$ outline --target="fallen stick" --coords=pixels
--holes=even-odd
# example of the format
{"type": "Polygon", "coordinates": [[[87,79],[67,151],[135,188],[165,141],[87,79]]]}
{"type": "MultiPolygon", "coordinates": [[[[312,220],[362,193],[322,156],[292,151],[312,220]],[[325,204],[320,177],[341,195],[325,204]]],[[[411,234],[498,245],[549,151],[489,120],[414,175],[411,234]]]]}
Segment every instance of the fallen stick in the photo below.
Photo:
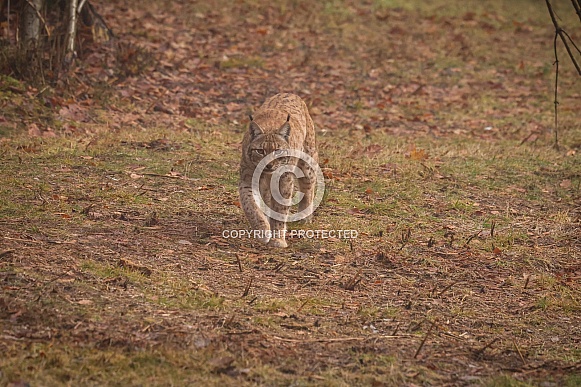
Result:
{"type": "Polygon", "coordinates": [[[423,347],[425,343],[433,328],[436,324],[436,320],[433,320],[425,336],[416,352],[414,356],[414,359],[416,359],[423,347]]]}
{"type": "Polygon", "coordinates": [[[326,338],[314,339],[294,339],[277,336],[270,336],[277,340],[288,342],[302,343],[325,342],[333,342],[356,341],[361,341],[373,339],[390,338],[398,338],[405,337],[400,335],[396,336],[388,335],[381,336],[357,337],[326,338]]]}
{"type": "Polygon", "coordinates": [[[475,352],[476,355],[478,355],[482,354],[485,350],[491,346],[500,339],[497,337],[495,338],[483,347],[476,351],[475,352]]]}

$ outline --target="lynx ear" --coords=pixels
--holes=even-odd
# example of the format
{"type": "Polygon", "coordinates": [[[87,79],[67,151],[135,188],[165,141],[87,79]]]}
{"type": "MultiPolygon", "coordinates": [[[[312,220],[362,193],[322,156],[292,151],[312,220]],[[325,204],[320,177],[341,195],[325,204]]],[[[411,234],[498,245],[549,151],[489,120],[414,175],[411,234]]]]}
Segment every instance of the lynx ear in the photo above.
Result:
{"type": "Polygon", "coordinates": [[[264,134],[264,132],[257,123],[252,120],[251,121],[249,127],[251,138],[253,138],[261,134],[264,134]]]}
{"type": "Polygon", "coordinates": [[[282,136],[287,142],[289,137],[291,128],[290,125],[289,121],[287,119],[287,122],[286,122],[279,128],[278,133],[281,137],[282,136]]]}

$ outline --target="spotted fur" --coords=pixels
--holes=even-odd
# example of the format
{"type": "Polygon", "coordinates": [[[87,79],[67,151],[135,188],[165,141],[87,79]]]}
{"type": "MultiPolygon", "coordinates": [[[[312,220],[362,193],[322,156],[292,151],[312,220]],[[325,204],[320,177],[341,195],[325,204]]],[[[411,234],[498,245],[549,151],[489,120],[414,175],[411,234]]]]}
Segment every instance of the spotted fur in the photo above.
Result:
{"type": "MultiPolygon", "coordinates": [[[[273,238],[264,237],[261,241],[271,247],[286,247],[287,243],[285,239],[286,221],[281,221],[267,217],[256,204],[253,197],[251,184],[254,171],[259,162],[267,155],[274,151],[293,149],[305,152],[318,162],[318,154],[315,139],[314,125],[304,101],[294,94],[282,93],[269,98],[263,104],[250,118],[250,122],[242,143],[242,154],[240,168],[240,181],[239,186],[240,202],[253,230],[271,230],[273,238]]],[[[299,189],[304,195],[299,204],[299,211],[312,207],[315,190],[315,173],[310,167],[300,160],[284,157],[273,160],[268,166],[266,172],[274,170],[283,164],[295,164],[302,170],[305,176],[298,179],[299,189]]],[[[291,207],[285,206],[273,199],[270,190],[271,174],[263,173],[260,179],[260,192],[267,206],[278,212],[287,216],[291,207]]],[[[290,173],[281,176],[279,190],[284,199],[290,198],[293,193],[294,185],[294,178],[290,173]]]]}

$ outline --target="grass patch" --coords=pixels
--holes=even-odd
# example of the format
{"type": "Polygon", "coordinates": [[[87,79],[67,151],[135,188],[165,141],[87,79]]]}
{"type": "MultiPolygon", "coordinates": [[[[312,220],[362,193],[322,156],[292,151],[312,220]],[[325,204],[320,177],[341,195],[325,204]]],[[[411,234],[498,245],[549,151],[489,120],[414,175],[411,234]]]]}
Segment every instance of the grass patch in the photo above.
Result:
{"type": "Polygon", "coordinates": [[[578,378],[572,367],[579,359],[575,319],[580,311],[579,262],[580,128],[571,102],[576,99],[572,70],[562,66],[562,149],[555,150],[547,133],[551,126],[552,42],[544,9],[519,2],[520,10],[503,1],[455,6],[443,1],[424,2],[378,1],[364,3],[283,1],[273,5],[260,1],[221,2],[159,5],[152,1],[132,9],[141,27],[133,34],[130,22],[118,20],[113,7],[106,13],[134,46],[148,48],[119,70],[94,69],[79,94],[61,102],[53,89],[40,94],[9,78],[2,78],[0,128],[11,136],[0,139],[0,280],[4,294],[0,298],[0,383],[127,385],[452,385],[470,383],[514,386],[537,385],[549,379],[559,385],[576,385],[578,378]],[[315,121],[321,161],[327,179],[324,199],[311,224],[291,224],[290,230],[356,230],[357,238],[292,238],[286,250],[270,250],[251,239],[223,238],[222,231],[248,229],[237,195],[240,141],[247,124],[246,115],[276,91],[292,91],[305,97],[315,121]],[[77,104],[85,115],[64,118],[57,112],[72,112],[77,104]],[[158,65],[142,58],[142,54],[160,56],[158,65]],[[121,71],[124,80],[111,79],[121,71]]]}

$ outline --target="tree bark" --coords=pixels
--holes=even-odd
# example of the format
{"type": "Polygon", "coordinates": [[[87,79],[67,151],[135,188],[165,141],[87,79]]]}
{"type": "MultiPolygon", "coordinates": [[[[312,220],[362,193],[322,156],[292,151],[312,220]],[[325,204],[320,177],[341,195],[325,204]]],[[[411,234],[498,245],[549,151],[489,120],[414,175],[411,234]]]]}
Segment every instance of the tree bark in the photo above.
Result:
{"type": "Polygon", "coordinates": [[[69,10],[67,37],[65,59],[65,65],[69,65],[73,60],[75,56],[75,43],[77,23],[78,8],[79,0],[68,0],[69,10]]]}
{"type": "Polygon", "coordinates": [[[44,0],[26,0],[23,5],[23,10],[21,18],[20,33],[20,38],[25,47],[32,45],[36,45],[40,37],[41,26],[42,18],[40,12],[44,4],[44,0]]]}

